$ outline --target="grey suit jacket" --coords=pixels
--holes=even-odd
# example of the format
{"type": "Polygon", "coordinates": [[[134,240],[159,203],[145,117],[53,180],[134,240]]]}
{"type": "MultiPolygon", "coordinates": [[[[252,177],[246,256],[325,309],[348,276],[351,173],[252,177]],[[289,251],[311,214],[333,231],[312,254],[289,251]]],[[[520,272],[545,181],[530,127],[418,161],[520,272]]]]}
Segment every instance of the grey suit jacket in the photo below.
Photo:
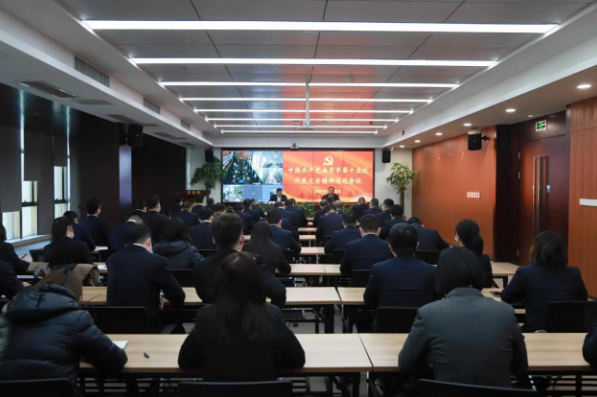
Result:
{"type": "Polygon", "coordinates": [[[400,370],[406,372],[422,372],[430,362],[433,367],[436,380],[441,381],[500,387],[511,387],[511,375],[524,373],[528,368],[526,346],[512,306],[483,296],[478,290],[471,288],[459,288],[450,292],[445,299],[427,305],[419,309],[411,331],[398,358],[400,370]]]}

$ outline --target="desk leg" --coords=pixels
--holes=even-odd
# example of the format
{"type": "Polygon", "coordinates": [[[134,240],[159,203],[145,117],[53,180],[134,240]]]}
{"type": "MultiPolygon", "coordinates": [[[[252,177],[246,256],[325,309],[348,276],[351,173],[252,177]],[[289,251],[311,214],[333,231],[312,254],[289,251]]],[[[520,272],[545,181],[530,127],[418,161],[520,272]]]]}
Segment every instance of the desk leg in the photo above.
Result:
{"type": "Polygon", "coordinates": [[[578,397],[582,396],[583,393],[582,392],[583,387],[582,382],[582,375],[576,375],[576,396],[578,397]]]}
{"type": "Polygon", "coordinates": [[[328,334],[333,334],[334,332],[334,305],[326,305],[325,307],[324,305],[325,326],[325,333],[328,334]]]}
{"type": "Polygon", "coordinates": [[[356,373],[351,376],[352,380],[352,397],[359,397],[360,393],[360,382],[361,378],[360,373],[356,373]]]}

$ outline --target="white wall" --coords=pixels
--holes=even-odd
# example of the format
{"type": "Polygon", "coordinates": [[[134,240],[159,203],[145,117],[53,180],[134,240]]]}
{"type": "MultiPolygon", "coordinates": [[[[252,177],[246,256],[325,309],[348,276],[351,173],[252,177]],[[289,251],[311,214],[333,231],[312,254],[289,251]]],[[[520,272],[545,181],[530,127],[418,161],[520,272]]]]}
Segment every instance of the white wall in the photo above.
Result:
{"type": "MultiPolygon", "coordinates": [[[[386,164],[382,163],[382,149],[375,149],[375,177],[374,196],[379,199],[381,203],[384,199],[389,198],[393,199],[397,203],[399,203],[399,195],[395,189],[386,182],[386,178],[391,174],[391,167],[393,163],[404,163],[412,168],[412,150],[408,149],[396,149],[392,151],[391,162],[386,164]]],[[[408,217],[412,216],[412,192],[409,188],[405,193],[405,215],[408,217]]]]}
{"type": "MultiPolygon", "coordinates": [[[[205,164],[205,148],[196,148],[198,147],[187,150],[187,189],[193,190],[194,189],[204,189],[203,183],[199,183],[191,185],[190,182],[194,173],[195,169],[200,167],[205,164]]],[[[212,198],[217,202],[221,201],[221,183],[218,182],[212,192],[210,196],[212,198]]],[[[217,148],[213,148],[214,156],[221,160],[221,149],[217,148]]]]}

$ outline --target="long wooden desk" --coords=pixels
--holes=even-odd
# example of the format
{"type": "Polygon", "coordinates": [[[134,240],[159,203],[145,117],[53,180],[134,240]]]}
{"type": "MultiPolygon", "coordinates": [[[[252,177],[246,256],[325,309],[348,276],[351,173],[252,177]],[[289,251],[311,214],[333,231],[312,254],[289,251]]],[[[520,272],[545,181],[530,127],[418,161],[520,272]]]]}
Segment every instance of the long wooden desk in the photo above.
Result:
{"type": "MultiPolygon", "coordinates": [[[[299,235],[299,241],[304,242],[311,242],[316,241],[316,237],[313,235],[299,235]]],[[[251,235],[244,235],[245,242],[249,242],[251,239],[251,235]]]]}
{"type": "Polygon", "coordinates": [[[330,254],[326,254],[324,250],[324,247],[302,247],[302,249],[300,255],[303,256],[319,256],[332,255],[330,254]]]}
{"type": "Polygon", "coordinates": [[[298,232],[299,234],[302,233],[308,234],[311,233],[316,233],[317,229],[316,227],[301,227],[303,228],[298,228],[298,232]]]}

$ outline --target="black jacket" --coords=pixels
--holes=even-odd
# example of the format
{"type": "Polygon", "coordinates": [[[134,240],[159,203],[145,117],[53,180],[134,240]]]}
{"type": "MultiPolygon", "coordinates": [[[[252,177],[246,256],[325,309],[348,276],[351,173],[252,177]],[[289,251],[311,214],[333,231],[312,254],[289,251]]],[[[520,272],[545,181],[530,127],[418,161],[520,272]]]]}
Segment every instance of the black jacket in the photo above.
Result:
{"type": "Polygon", "coordinates": [[[243,222],[245,228],[249,230],[253,228],[254,221],[252,216],[241,211],[235,211],[235,214],[240,217],[243,222]]]}
{"type": "Polygon", "coordinates": [[[371,270],[374,264],[394,258],[389,248],[389,244],[374,234],[368,234],[359,239],[351,242],[346,245],[345,252],[341,263],[340,270],[344,277],[350,277],[353,270],[371,270]]]}
{"type": "Polygon", "coordinates": [[[169,265],[171,269],[193,269],[195,264],[204,259],[198,252],[196,247],[185,241],[179,240],[181,241],[167,242],[162,242],[153,247],[153,252],[167,259],[169,265]]]}
{"type": "MultiPolygon", "coordinates": [[[[274,243],[272,252],[268,253],[268,255],[261,255],[266,264],[268,269],[270,273],[274,274],[277,269],[280,273],[287,274],[291,272],[291,266],[288,261],[284,255],[281,247],[274,243]]],[[[261,250],[256,246],[255,242],[250,241],[243,246],[243,250],[250,253],[254,255],[260,255],[259,251],[261,250]]]]}
{"type": "Polygon", "coordinates": [[[131,226],[137,224],[134,222],[128,221],[115,227],[111,230],[109,238],[109,243],[108,245],[110,250],[114,251],[118,251],[125,247],[126,243],[125,236],[127,228],[131,226]]]}
{"type": "Polygon", "coordinates": [[[539,266],[533,264],[518,268],[513,278],[501,294],[501,298],[505,302],[513,304],[522,302],[526,310],[525,323],[522,328],[523,332],[532,332],[544,329],[547,312],[547,303],[554,301],[585,301],[589,297],[579,270],[575,267],[555,268],[539,266]]]}
{"type": "Polygon", "coordinates": [[[596,322],[592,327],[588,334],[586,335],[583,347],[583,356],[585,360],[593,366],[597,366],[597,332],[596,334],[597,326],[596,322]]]}
{"type": "Polygon", "coordinates": [[[291,250],[294,254],[298,254],[302,251],[302,246],[295,239],[292,232],[285,230],[274,225],[269,225],[272,231],[273,241],[284,250],[291,250]]]}
{"type": "Polygon", "coordinates": [[[75,223],[73,226],[74,235],[73,239],[75,240],[82,241],[86,243],[90,251],[94,251],[96,248],[96,244],[91,234],[87,228],[79,224],[75,223]]]}
{"type": "Polygon", "coordinates": [[[16,274],[26,274],[30,264],[27,262],[20,259],[17,255],[12,245],[5,242],[0,244],[0,261],[6,262],[10,264],[16,274]]]}
{"type": "Polygon", "coordinates": [[[420,251],[440,251],[449,248],[449,244],[445,241],[442,238],[437,230],[424,227],[420,225],[414,225],[416,230],[419,244],[418,249],[420,251]]]}
{"type": "Polygon", "coordinates": [[[200,250],[209,249],[216,249],[212,239],[212,235],[210,230],[211,226],[211,222],[204,222],[189,229],[189,235],[195,247],[200,250]]]}
{"type": "Polygon", "coordinates": [[[321,201],[326,200],[331,203],[332,203],[339,200],[339,196],[336,194],[334,194],[330,196],[329,194],[326,194],[322,196],[321,201]]]}
{"type": "MultiPolygon", "coordinates": [[[[382,229],[380,234],[380,238],[384,240],[388,240],[389,234],[393,226],[400,223],[407,223],[404,219],[397,217],[384,222],[382,222],[382,229]]],[[[379,213],[378,218],[380,214],[379,213]]]]}
{"type": "Polygon", "coordinates": [[[253,223],[254,224],[260,221],[261,215],[260,217],[260,212],[254,210],[249,208],[244,208],[243,213],[244,213],[252,217],[253,223]]]}
{"type": "Polygon", "coordinates": [[[173,216],[182,219],[186,225],[189,228],[198,224],[199,224],[199,217],[198,215],[188,211],[184,210],[183,210],[174,214],[173,216]]]}
{"type": "Polygon", "coordinates": [[[364,211],[364,215],[376,215],[382,212],[382,211],[383,210],[378,207],[372,207],[364,211]]]}
{"type": "Polygon", "coordinates": [[[173,216],[178,213],[182,211],[182,205],[179,204],[175,204],[171,209],[170,211],[170,215],[173,216]]]}
{"type": "Polygon", "coordinates": [[[318,224],[316,233],[316,237],[317,241],[321,241],[324,236],[332,236],[334,232],[340,230],[344,228],[342,215],[337,212],[333,212],[325,215],[320,218],[318,224]]]}
{"type": "Polygon", "coordinates": [[[96,327],[88,312],[80,308],[73,294],[65,288],[57,285],[45,285],[39,288],[31,287],[26,289],[6,305],[0,318],[0,380],[44,379],[67,378],[76,387],[79,366],[82,356],[102,373],[109,375],[117,375],[127,361],[126,352],[118,347],[96,327]]]}
{"type": "Polygon", "coordinates": [[[493,271],[490,258],[489,255],[483,254],[482,255],[478,257],[481,265],[482,266],[485,273],[485,279],[484,288],[491,288],[493,285],[493,271]]]}
{"type": "Polygon", "coordinates": [[[297,227],[307,227],[308,223],[307,219],[303,210],[303,209],[293,205],[291,206],[287,206],[286,209],[287,212],[291,212],[295,214],[296,216],[297,223],[297,227]]]}
{"type": "Polygon", "coordinates": [[[266,304],[269,327],[263,330],[256,339],[252,340],[245,338],[227,344],[219,338],[221,327],[217,316],[218,304],[213,304],[205,307],[198,311],[196,325],[183,344],[179,354],[178,363],[181,368],[193,368],[200,369],[205,380],[216,381],[272,381],[278,377],[282,369],[301,368],[305,363],[305,353],[300,343],[292,332],[286,325],[281,310],[274,306],[266,304]]]}
{"type": "MultiPolygon", "coordinates": [[[[217,269],[220,263],[229,255],[238,252],[232,248],[222,248],[194,266],[194,285],[197,293],[204,303],[208,304],[213,303],[215,298],[214,293],[214,282],[217,269]]],[[[265,294],[271,299],[272,304],[279,306],[283,306],[286,300],[286,289],[277,278],[268,271],[267,266],[260,256],[256,256],[257,264],[263,268],[263,278],[265,294]]]]}
{"type": "Polygon", "coordinates": [[[287,196],[283,194],[280,199],[279,201],[278,198],[276,194],[272,194],[274,195],[270,195],[270,200],[268,201],[277,202],[277,201],[286,202],[288,200],[287,196]]]}
{"type": "Polygon", "coordinates": [[[204,220],[207,219],[209,214],[205,207],[202,205],[198,204],[193,207],[192,212],[198,216],[200,220],[204,220]]]}
{"type": "Polygon", "coordinates": [[[23,290],[23,284],[18,280],[15,272],[12,266],[8,262],[0,261],[0,296],[4,295],[10,300],[17,294],[23,290]]]}
{"type": "Polygon", "coordinates": [[[381,211],[376,214],[375,214],[380,220],[382,225],[384,225],[386,221],[392,220],[391,219],[391,212],[388,210],[384,210],[386,211],[381,211]]]}
{"type": "Polygon", "coordinates": [[[313,219],[313,227],[318,227],[319,221],[320,218],[325,215],[325,208],[323,208],[316,211],[315,212],[313,219]]]}
{"type": "Polygon", "coordinates": [[[144,223],[150,230],[152,238],[152,242],[154,245],[162,241],[164,237],[165,228],[169,218],[162,214],[155,211],[148,211],[145,215],[144,219],[144,223]]]}
{"type": "Polygon", "coordinates": [[[355,214],[357,218],[357,220],[361,220],[359,219],[366,214],[365,213],[369,208],[367,204],[359,204],[353,207],[352,208],[352,209],[355,214]]]}
{"type": "Polygon", "coordinates": [[[142,306],[146,308],[149,316],[154,322],[156,329],[159,328],[160,292],[164,293],[165,297],[174,305],[180,305],[184,302],[186,295],[179,283],[174,277],[166,259],[160,256],[148,252],[145,248],[134,245],[129,245],[110,256],[107,261],[107,268],[109,273],[107,295],[107,305],[116,306],[142,306]]]}
{"type": "Polygon", "coordinates": [[[288,220],[293,227],[298,227],[298,218],[296,212],[288,211],[289,210],[280,208],[278,211],[282,217],[284,219],[288,220]]]}
{"type": "Polygon", "coordinates": [[[50,267],[53,267],[58,265],[81,264],[94,264],[89,249],[85,243],[81,241],[77,241],[70,238],[66,238],[65,249],[61,257],[57,257],[54,252],[53,244],[49,244],[44,247],[44,257],[46,262],[48,262],[50,267]]]}
{"type": "Polygon", "coordinates": [[[107,246],[109,239],[109,230],[107,224],[101,219],[96,216],[89,215],[81,220],[79,224],[84,227],[88,230],[95,244],[101,246],[107,246]]]}
{"type": "Polygon", "coordinates": [[[293,234],[292,235],[296,242],[300,242],[300,236],[297,230],[291,223],[288,219],[282,219],[282,229],[289,231],[293,234]]]}
{"type": "Polygon", "coordinates": [[[329,254],[333,253],[337,249],[345,249],[348,243],[361,238],[361,234],[359,228],[355,226],[348,226],[345,228],[334,232],[329,242],[325,245],[324,249],[325,253],[329,254]]]}

